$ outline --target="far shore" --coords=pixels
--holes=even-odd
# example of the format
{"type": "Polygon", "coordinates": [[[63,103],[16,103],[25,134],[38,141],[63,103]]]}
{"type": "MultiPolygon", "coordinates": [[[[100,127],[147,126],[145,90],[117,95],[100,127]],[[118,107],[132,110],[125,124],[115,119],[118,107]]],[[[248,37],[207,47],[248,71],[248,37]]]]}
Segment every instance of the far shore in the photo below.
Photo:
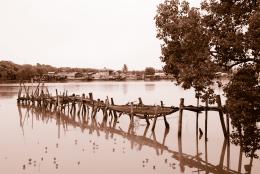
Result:
{"type": "MultiPolygon", "coordinates": [[[[167,81],[176,82],[176,79],[169,79],[145,80],[129,80],[131,79],[125,80],[93,80],[82,80],[76,79],[78,80],[72,80],[54,81],[43,81],[41,82],[48,83],[54,83],[52,84],[59,83],[83,83],[90,82],[88,83],[97,82],[116,82],[114,83],[121,82],[154,82],[167,81]]],[[[7,84],[18,84],[22,81],[20,80],[0,80],[0,85],[7,84]]],[[[227,81],[230,79],[226,77],[223,77],[215,79],[216,81],[220,80],[221,81],[227,81]]],[[[28,80],[23,80],[24,83],[32,83],[32,81],[28,80]]],[[[39,83],[39,81],[33,81],[34,85],[36,83],[39,83]]]]}
{"type": "MultiPolygon", "coordinates": [[[[173,79],[169,79],[153,80],[80,80],[76,79],[78,80],[72,80],[56,81],[43,81],[41,82],[48,83],[67,83],[76,82],[80,83],[85,82],[83,83],[87,82],[91,82],[89,83],[94,82],[131,82],[135,81],[139,82],[141,81],[148,82],[165,81],[176,81],[173,79]]],[[[19,83],[22,81],[20,80],[0,80],[0,84],[14,84],[19,83]]],[[[28,83],[32,83],[30,80],[23,80],[23,82],[28,83]]],[[[40,81],[33,81],[33,83],[39,83],[38,82],[40,81]]]]}

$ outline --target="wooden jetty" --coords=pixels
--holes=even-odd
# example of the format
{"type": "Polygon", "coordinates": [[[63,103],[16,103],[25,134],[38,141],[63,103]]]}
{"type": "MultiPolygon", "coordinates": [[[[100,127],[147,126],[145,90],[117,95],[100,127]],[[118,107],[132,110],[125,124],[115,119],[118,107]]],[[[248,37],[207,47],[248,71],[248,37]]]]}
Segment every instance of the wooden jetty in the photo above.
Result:
{"type": "MultiPolygon", "coordinates": [[[[68,95],[68,91],[61,92],[59,93],[56,88],[56,94],[52,95],[42,81],[35,86],[31,85],[30,84],[20,83],[20,87],[18,93],[17,103],[33,107],[41,108],[47,110],[65,114],[66,112],[70,114],[76,113],[80,116],[84,117],[89,114],[91,108],[91,117],[95,118],[97,113],[101,110],[103,113],[103,119],[106,120],[110,117],[117,119],[123,115],[128,115],[130,119],[130,123],[133,123],[135,117],[141,119],[145,119],[148,125],[150,125],[150,120],[153,120],[152,127],[153,132],[156,126],[157,118],[162,116],[164,119],[165,127],[169,128],[170,126],[166,118],[168,116],[175,112],[179,111],[179,124],[178,135],[181,136],[182,130],[182,124],[183,110],[186,110],[194,112],[199,113],[203,111],[218,111],[223,132],[225,138],[228,138],[228,133],[227,129],[225,125],[223,113],[223,108],[221,104],[220,95],[216,98],[218,106],[214,107],[206,105],[207,106],[185,106],[183,97],[180,101],[179,107],[171,106],[165,106],[161,100],[160,105],[147,105],[143,104],[142,100],[139,96],[139,103],[130,102],[124,105],[116,105],[113,98],[107,98],[103,100],[94,98],[92,93],[79,95],[71,94],[73,95],[68,95]]],[[[227,126],[229,125],[227,122],[227,126]]]]}

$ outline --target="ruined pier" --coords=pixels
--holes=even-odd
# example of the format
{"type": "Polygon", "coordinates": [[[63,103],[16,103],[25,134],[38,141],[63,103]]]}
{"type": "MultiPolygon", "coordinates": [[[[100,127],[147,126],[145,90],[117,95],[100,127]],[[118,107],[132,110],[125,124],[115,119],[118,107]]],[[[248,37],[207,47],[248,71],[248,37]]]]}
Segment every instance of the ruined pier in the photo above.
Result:
{"type": "MultiPolygon", "coordinates": [[[[216,98],[218,106],[208,106],[208,104],[205,106],[191,106],[193,105],[185,106],[184,104],[184,100],[185,99],[181,98],[179,107],[173,106],[164,106],[163,101],[160,101],[160,105],[147,105],[143,104],[141,97],[138,98],[139,103],[129,102],[127,104],[121,105],[115,104],[113,98],[108,98],[107,96],[104,100],[98,99],[94,99],[93,94],[91,92],[87,95],[84,93],[80,95],[73,94],[69,95],[68,91],[60,92],[56,91],[55,95],[52,95],[44,84],[43,82],[39,82],[37,86],[29,85],[31,84],[20,83],[17,101],[18,105],[24,105],[32,107],[41,108],[48,111],[52,111],[69,115],[74,115],[76,114],[83,119],[86,119],[86,116],[96,117],[98,111],[103,111],[103,120],[107,121],[108,117],[110,117],[115,120],[116,120],[123,115],[129,117],[130,121],[130,125],[133,124],[134,118],[145,119],[148,126],[152,119],[152,131],[154,131],[156,126],[157,118],[162,116],[164,119],[165,126],[167,129],[171,126],[168,122],[166,117],[171,115],[173,113],[179,111],[179,121],[178,136],[181,136],[182,132],[182,123],[183,111],[186,110],[191,111],[197,113],[204,111],[207,113],[209,111],[215,111],[219,112],[220,121],[225,139],[228,137],[228,128],[229,122],[225,125],[223,113],[223,108],[221,104],[220,95],[216,98]]],[[[205,128],[205,132],[207,132],[207,128],[205,128]]],[[[205,122],[207,118],[206,116],[205,122]]]]}

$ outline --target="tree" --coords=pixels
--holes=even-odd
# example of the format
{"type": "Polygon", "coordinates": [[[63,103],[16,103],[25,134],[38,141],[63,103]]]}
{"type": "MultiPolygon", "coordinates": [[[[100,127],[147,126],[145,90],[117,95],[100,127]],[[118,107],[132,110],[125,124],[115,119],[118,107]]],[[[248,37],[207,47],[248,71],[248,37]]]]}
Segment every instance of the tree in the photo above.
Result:
{"type": "Polygon", "coordinates": [[[233,141],[239,143],[243,149],[247,156],[255,156],[253,152],[260,148],[260,132],[256,127],[256,122],[260,120],[260,87],[258,78],[260,70],[260,0],[204,0],[201,4],[201,8],[190,8],[187,1],[171,0],[166,0],[158,6],[157,14],[155,17],[157,29],[157,38],[163,41],[161,48],[162,52],[161,61],[165,63],[164,71],[173,74],[177,80],[177,84],[181,85],[186,89],[193,87],[198,92],[199,96],[214,102],[214,92],[211,85],[215,83],[216,72],[222,70],[231,70],[236,69],[231,78],[228,84],[224,87],[224,91],[227,98],[225,109],[230,116],[234,127],[234,132],[232,133],[233,141]]]}
{"type": "Polygon", "coordinates": [[[126,74],[128,71],[128,66],[125,64],[124,63],[122,70],[122,72],[126,74]]]}
{"type": "Polygon", "coordinates": [[[214,95],[210,85],[214,84],[215,73],[221,69],[231,70],[233,67],[240,68],[248,64],[252,64],[251,68],[253,69],[255,73],[259,73],[260,61],[260,17],[259,0],[250,1],[222,0],[218,1],[214,0],[204,0],[200,8],[190,8],[187,1],[171,0],[165,0],[165,2],[159,5],[155,18],[157,29],[157,37],[164,42],[161,46],[162,52],[161,60],[165,63],[164,70],[169,73],[173,74],[177,78],[177,83],[182,85],[186,89],[193,87],[207,98],[214,95]]]}
{"type": "Polygon", "coordinates": [[[145,75],[154,75],[155,73],[155,69],[152,67],[146,67],[145,70],[145,75]]]}
{"type": "Polygon", "coordinates": [[[22,80],[29,80],[35,76],[36,74],[36,70],[32,65],[26,64],[27,65],[23,65],[19,71],[18,69],[17,75],[18,73],[18,78],[22,80]]]}
{"type": "Polygon", "coordinates": [[[20,66],[9,61],[0,61],[0,79],[7,80],[15,80],[17,77],[17,72],[20,68],[20,66]]]}

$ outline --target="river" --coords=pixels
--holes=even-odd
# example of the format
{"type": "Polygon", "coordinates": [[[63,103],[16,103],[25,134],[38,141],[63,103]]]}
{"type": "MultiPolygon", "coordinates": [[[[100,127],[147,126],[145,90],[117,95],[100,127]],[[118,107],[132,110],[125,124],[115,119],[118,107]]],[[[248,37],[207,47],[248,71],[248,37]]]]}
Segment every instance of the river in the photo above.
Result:
{"type": "MultiPolygon", "coordinates": [[[[18,89],[18,84],[0,84],[0,135],[1,139],[0,146],[0,171],[5,174],[22,173],[46,173],[50,174],[93,173],[101,174],[106,173],[123,174],[142,173],[159,173],[163,174],[178,173],[246,173],[250,165],[250,158],[246,158],[244,154],[240,152],[240,147],[226,141],[224,139],[218,113],[213,111],[208,113],[208,140],[204,141],[205,131],[200,140],[196,135],[196,113],[184,110],[182,140],[178,139],[177,133],[178,129],[178,111],[166,117],[171,127],[168,133],[165,129],[164,120],[160,118],[157,122],[154,134],[151,130],[151,126],[147,128],[145,121],[136,119],[134,123],[134,129],[130,132],[128,131],[129,117],[123,114],[114,127],[109,122],[102,126],[102,113],[98,112],[96,121],[90,118],[85,126],[80,125],[80,118],[76,118],[77,123],[67,121],[52,113],[38,111],[32,108],[18,107],[16,102],[18,89]]],[[[140,96],[144,104],[159,105],[162,100],[166,106],[179,106],[180,98],[184,98],[185,105],[196,105],[194,90],[184,90],[173,82],[167,81],[146,82],[142,81],[106,82],[93,82],[69,83],[47,83],[49,91],[54,94],[56,89],[61,92],[68,90],[69,94],[79,94],[92,92],[94,97],[104,99],[108,96],[113,98],[116,104],[124,104],[132,101],[137,102],[140,96]]],[[[251,173],[258,173],[260,169],[260,159],[253,159],[251,173]]],[[[199,127],[204,132],[205,114],[203,111],[199,116],[199,127]]],[[[222,89],[216,88],[216,93],[222,94],[222,89]]]]}

